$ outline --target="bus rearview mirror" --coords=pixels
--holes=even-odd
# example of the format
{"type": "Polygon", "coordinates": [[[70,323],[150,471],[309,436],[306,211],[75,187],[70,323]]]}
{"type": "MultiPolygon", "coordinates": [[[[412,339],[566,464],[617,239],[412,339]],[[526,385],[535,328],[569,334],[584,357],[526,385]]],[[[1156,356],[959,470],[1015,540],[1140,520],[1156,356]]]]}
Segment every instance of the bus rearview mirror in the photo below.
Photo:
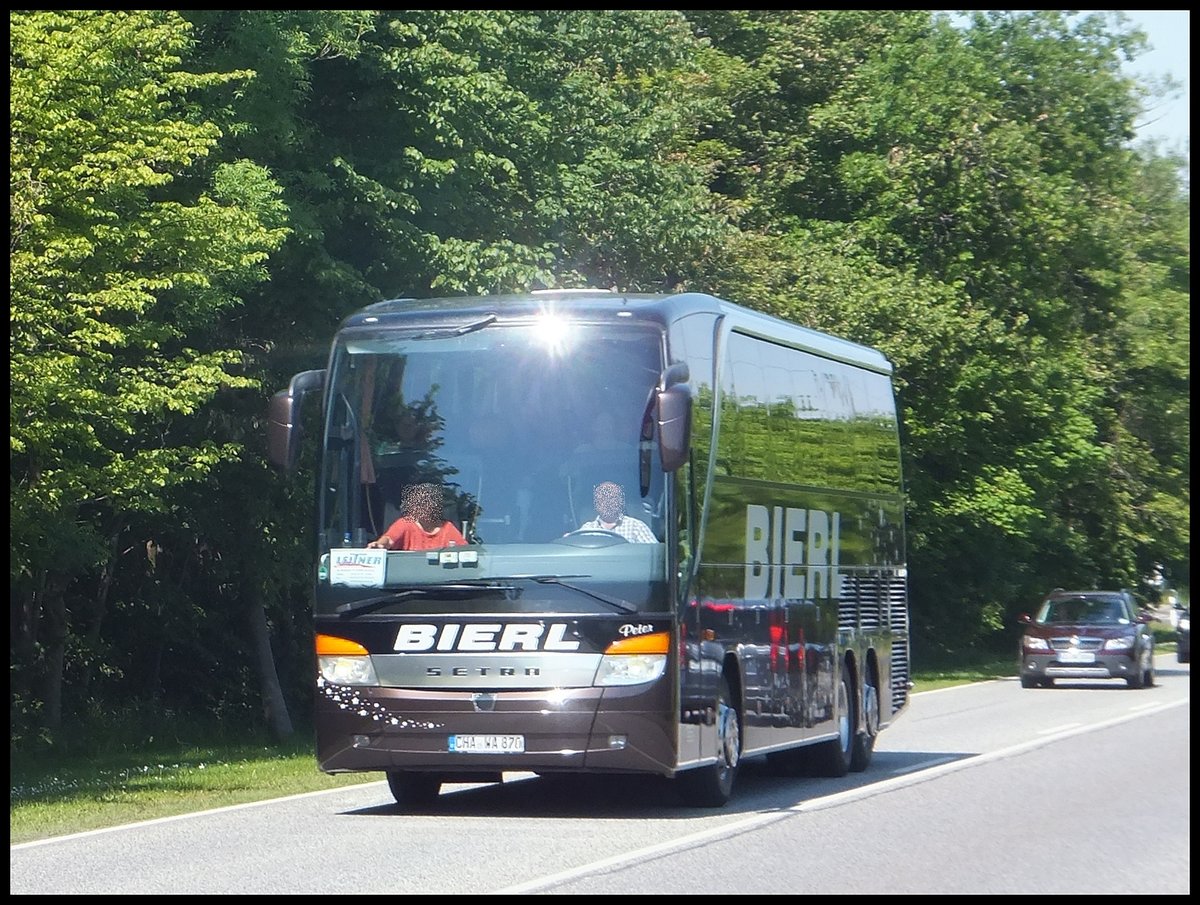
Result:
{"type": "Polygon", "coordinates": [[[691,406],[691,393],[687,384],[676,384],[658,393],[657,419],[660,450],[660,458],[664,471],[669,473],[678,470],[687,460],[690,441],[691,406]]]}
{"type": "Polygon", "coordinates": [[[271,464],[285,471],[292,471],[297,464],[301,434],[299,418],[304,398],[308,393],[324,389],[325,369],[300,372],[293,376],[287,389],[275,393],[269,402],[267,425],[267,458],[271,464]]]}

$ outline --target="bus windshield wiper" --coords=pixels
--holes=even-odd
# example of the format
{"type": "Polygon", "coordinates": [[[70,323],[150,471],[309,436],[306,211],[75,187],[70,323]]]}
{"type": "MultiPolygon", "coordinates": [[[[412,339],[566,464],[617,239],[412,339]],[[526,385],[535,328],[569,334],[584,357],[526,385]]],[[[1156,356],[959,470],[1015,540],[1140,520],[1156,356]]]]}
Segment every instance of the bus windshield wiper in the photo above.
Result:
{"type": "Polygon", "coordinates": [[[348,618],[366,614],[383,608],[392,603],[411,597],[426,597],[448,592],[453,593],[489,591],[499,591],[508,592],[516,590],[514,586],[495,582],[490,580],[481,580],[477,582],[466,582],[446,583],[417,586],[352,601],[336,607],[334,611],[342,618],[348,618]]]}
{"type": "Polygon", "coordinates": [[[591,575],[581,574],[553,575],[549,574],[518,574],[499,579],[503,581],[520,579],[528,580],[544,584],[554,584],[593,598],[607,604],[620,611],[628,613],[637,613],[639,608],[624,600],[564,581],[567,578],[589,578],[591,575]]]}
{"type": "Polygon", "coordinates": [[[462,335],[480,329],[489,325],[497,320],[497,315],[493,314],[489,314],[477,321],[460,326],[453,331],[453,335],[462,335]]]}
{"type": "Polygon", "coordinates": [[[454,325],[448,325],[426,330],[408,337],[414,340],[432,339],[453,336],[461,336],[483,328],[495,322],[498,318],[496,314],[489,314],[480,319],[466,324],[454,325]]]}

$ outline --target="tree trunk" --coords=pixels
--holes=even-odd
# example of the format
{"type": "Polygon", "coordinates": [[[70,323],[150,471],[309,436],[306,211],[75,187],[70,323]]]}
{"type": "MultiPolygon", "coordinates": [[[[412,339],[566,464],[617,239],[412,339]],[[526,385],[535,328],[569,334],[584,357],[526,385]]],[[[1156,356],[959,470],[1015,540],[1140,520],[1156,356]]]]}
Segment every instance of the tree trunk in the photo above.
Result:
{"type": "Polygon", "coordinates": [[[280,742],[293,734],[293,728],[279,681],[270,642],[268,621],[261,599],[255,593],[250,601],[248,616],[257,660],[265,719],[274,738],[280,742]]]}
{"type": "Polygon", "coordinates": [[[42,607],[42,615],[45,628],[45,648],[42,699],[42,726],[55,733],[62,726],[64,669],[68,630],[65,596],[67,582],[62,576],[52,575],[47,581],[42,607]]]}
{"type": "Polygon", "coordinates": [[[111,530],[109,534],[109,559],[102,567],[97,591],[84,629],[86,649],[90,655],[85,658],[80,681],[80,696],[86,699],[98,660],[96,652],[99,648],[104,619],[107,609],[107,600],[118,563],[118,543],[123,526],[111,530]]]}
{"type": "Polygon", "coordinates": [[[41,601],[44,595],[45,576],[43,572],[39,587],[9,589],[13,599],[10,614],[10,700],[33,698],[36,693],[36,683],[34,679],[37,671],[37,629],[40,621],[41,601]]]}

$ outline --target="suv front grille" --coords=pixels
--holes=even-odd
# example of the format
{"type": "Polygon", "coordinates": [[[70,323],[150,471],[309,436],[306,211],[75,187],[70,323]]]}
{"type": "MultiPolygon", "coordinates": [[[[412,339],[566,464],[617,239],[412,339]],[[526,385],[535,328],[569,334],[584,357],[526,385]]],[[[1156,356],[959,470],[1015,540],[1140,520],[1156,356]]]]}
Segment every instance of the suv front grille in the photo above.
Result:
{"type": "Polygon", "coordinates": [[[1071,637],[1060,637],[1050,639],[1051,648],[1055,650],[1066,650],[1074,648],[1083,651],[1099,651],[1103,644],[1103,639],[1099,638],[1083,637],[1079,637],[1075,639],[1071,637]],[[1077,644],[1071,643],[1077,639],[1077,644]]]}

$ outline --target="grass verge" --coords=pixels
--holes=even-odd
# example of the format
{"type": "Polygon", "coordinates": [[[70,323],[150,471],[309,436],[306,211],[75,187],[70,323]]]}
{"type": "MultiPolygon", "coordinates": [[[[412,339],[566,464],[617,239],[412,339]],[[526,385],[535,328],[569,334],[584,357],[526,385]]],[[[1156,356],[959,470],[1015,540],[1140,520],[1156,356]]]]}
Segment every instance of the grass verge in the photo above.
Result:
{"type": "Polygon", "coordinates": [[[152,751],[115,753],[95,757],[45,758],[14,758],[10,765],[10,844],[56,836],[382,779],[382,774],[340,774],[332,777],[318,771],[308,737],[288,746],[183,746],[173,750],[161,748],[152,751]]]}

